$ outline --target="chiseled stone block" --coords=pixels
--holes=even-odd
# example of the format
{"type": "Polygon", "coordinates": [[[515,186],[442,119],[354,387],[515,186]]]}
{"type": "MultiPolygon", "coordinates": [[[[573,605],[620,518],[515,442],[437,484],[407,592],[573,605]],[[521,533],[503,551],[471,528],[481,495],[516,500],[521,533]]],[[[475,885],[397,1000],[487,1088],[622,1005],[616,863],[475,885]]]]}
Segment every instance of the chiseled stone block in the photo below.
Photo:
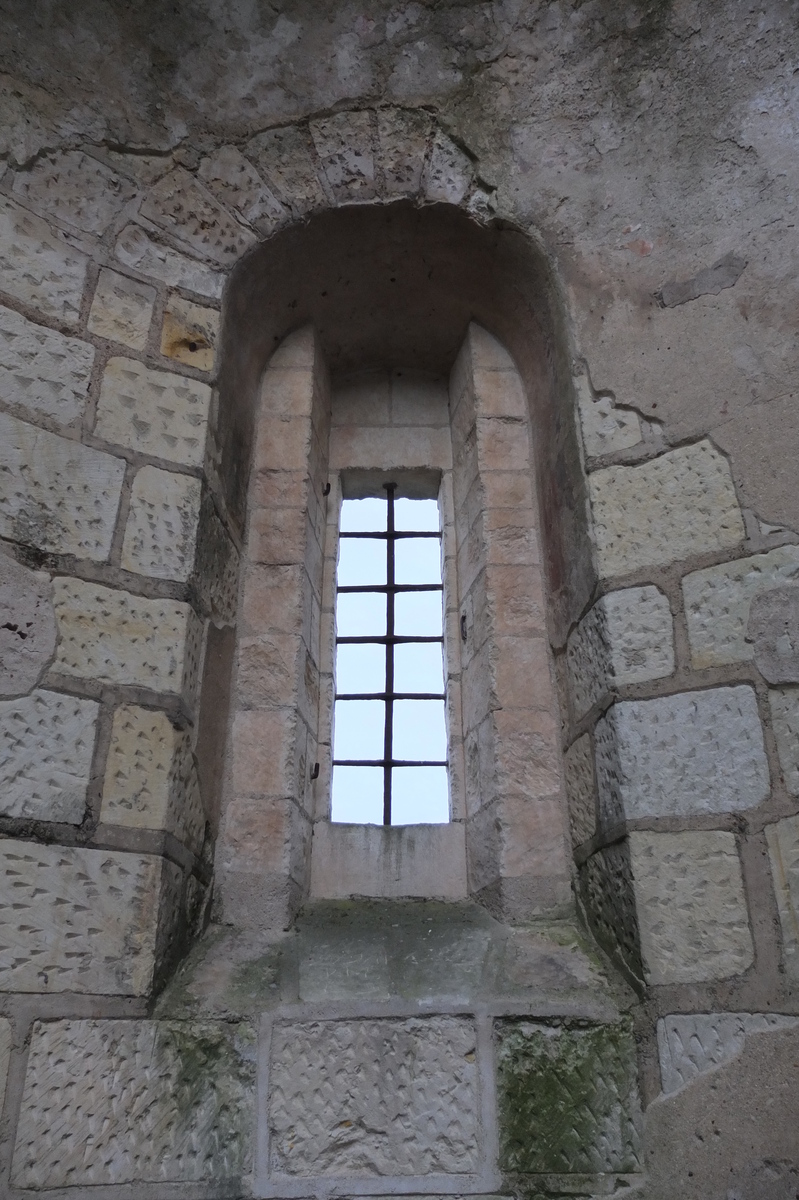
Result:
{"type": "Polygon", "coordinates": [[[440,201],[459,205],[470,189],[474,173],[472,163],[468,156],[442,132],[437,131],[423,178],[423,187],[426,199],[430,201],[440,201]]]}
{"type": "Polygon", "coordinates": [[[45,431],[0,412],[0,536],[32,545],[42,550],[98,561],[107,560],[110,551],[125,469],[124,461],[99,450],[45,431]]]}
{"type": "Polygon", "coordinates": [[[20,696],[30,692],[35,687],[53,655],[56,643],[56,628],[50,579],[46,574],[32,571],[18,563],[6,553],[0,553],[0,697],[20,696]]]}
{"type": "Polygon", "coordinates": [[[432,1017],[427,1019],[326,1021],[279,1024],[274,1028],[271,1051],[269,1112],[270,1165],[275,1174],[293,1176],[330,1176],[460,1174],[478,1169],[479,1107],[475,1030],[471,1020],[453,1017],[432,1017]]]}
{"type": "Polygon", "coordinates": [[[745,531],[727,460],[707,440],[674,450],[638,466],[613,466],[590,474],[589,482],[599,574],[606,578],[708,552],[715,552],[736,546],[743,539],[745,531]]]}
{"type": "Polygon", "coordinates": [[[790,545],[688,574],[682,582],[693,667],[701,668],[748,660],[753,657],[754,645],[747,638],[747,630],[752,602],[757,595],[799,578],[799,546],[790,545]]]}
{"type": "Polygon", "coordinates": [[[88,260],[86,255],[73,248],[62,234],[52,230],[46,222],[4,196],[0,196],[0,275],[3,291],[51,316],[72,323],[78,320],[88,260]]]}
{"type": "Polygon", "coordinates": [[[4,992],[78,992],[86,994],[145,995],[151,986],[155,964],[157,928],[162,884],[180,873],[177,867],[156,856],[75,847],[44,845],[20,840],[0,839],[0,989],[4,992]]]}
{"type": "Polygon", "coordinates": [[[238,260],[256,241],[255,235],[225,210],[184,167],[178,166],[154,185],[141,206],[141,213],[158,226],[170,232],[200,257],[224,267],[233,266],[238,260]]]}
{"type": "Polygon", "coordinates": [[[588,859],[579,870],[580,889],[589,922],[599,942],[611,955],[620,957],[636,978],[643,979],[639,932],[628,840],[622,840],[601,848],[588,859]]]}
{"type": "Polygon", "coordinates": [[[101,235],[107,228],[121,209],[134,195],[135,189],[131,182],[95,159],[77,149],[47,154],[37,159],[29,170],[17,174],[13,188],[14,192],[59,219],[89,233],[101,235]]]}
{"type": "Polygon", "coordinates": [[[641,421],[638,413],[630,409],[617,408],[609,396],[594,397],[585,376],[575,379],[585,454],[591,458],[636,446],[642,439],[641,421]]]}
{"type": "Polygon", "coordinates": [[[254,1033],[249,1026],[215,1022],[93,1020],[37,1022],[33,1029],[13,1159],[12,1178],[15,1187],[38,1189],[136,1183],[236,1183],[249,1169],[254,1106],[254,1033]]]}
{"type": "Polygon", "coordinates": [[[387,109],[380,108],[377,113],[379,154],[386,190],[391,195],[413,195],[419,191],[432,121],[430,115],[423,111],[391,108],[387,109]]]}
{"type": "Polygon", "coordinates": [[[321,164],[334,195],[343,200],[361,200],[373,197],[375,193],[375,174],[371,114],[367,111],[352,111],[311,122],[310,130],[321,164]]]}
{"type": "Polygon", "coordinates": [[[595,775],[593,754],[590,735],[586,733],[579,738],[569,747],[564,756],[565,781],[569,808],[570,825],[573,845],[577,846],[589,840],[596,831],[595,775]]]}
{"type": "Polygon", "coordinates": [[[769,702],[780,763],[785,779],[786,786],[792,795],[799,796],[799,689],[793,688],[769,689],[769,702]]]}
{"type": "Polygon", "coordinates": [[[289,126],[263,131],[248,142],[245,148],[246,153],[269,184],[274,186],[275,194],[296,213],[303,213],[325,204],[325,197],[316,172],[309,133],[301,127],[289,126]]]}
{"type": "Polygon", "coordinates": [[[747,637],[753,643],[753,655],[756,666],[765,679],[771,684],[799,683],[799,585],[792,583],[755,595],[750,608],[747,637]]]}
{"type": "Polygon", "coordinates": [[[110,269],[102,268],[100,273],[88,321],[89,330],[98,336],[124,344],[138,350],[146,348],[157,290],[152,286],[130,278],[110,269]]]}
{"type": "Polygon", "coordinates": [[[267,236],[288,220],[288,214],[267,187],[254,168],[235,146],[227,145],[219,148],[211,156],[200,161],[198,176],[209,190],[230,209],[234,209],[248,222],[252,224],[267,236]]]}
{"type": "Polygon", "coordinates": [[[756,807],[769,793],[770,781],[755,693],[751,687],[743,685],[614,704],[595,729],[596,763],[602,819],[612,822],[623,815],[630,819],[738,811],[756,807]]]}
{"type": "Polygon", "coordinates": [[[88,391],[95,351],[90,344],[36,324],[12,310],[0,307],[0,400],[10,405],[20,405],[33,417],[41,415],[51,418],[60,425],[68,425],[81,417],[88,391]]]}
{"type": "Polygon", "coordinates": [[[210,372],[214,369],[215,350],[220,324],[220,315],[217,310],[192,303],[173,293],[169,298],[165,311],[161,339],[161,354],[205,372],[210,372]]]}
{"type": "Polygon", "coordinates": [[[753,962],[754,954],[739,858],[733,833],[721,831],[658,833],[635,831],[629,835],[633,877],[643,957],[649,984],[691,983],[725,978],[745,971],[753,962]]]}
{"type": "Polygon", "coordinates": [[[784,968],[790,979],[799,980],[799,817],[793,816],[766,827],[766,832],[772,873],[782,928],[784,968]]]}
{"type": "Polygon", "coordinates": [[[109,441],[157,457],[190,466],[201,466],[203,459],[211,390],[208,385],[170,372],[152,370],[135,359],[112,358],[107,365],[101,388],[95,428],[96,435],[109,441]]]}
{"type": "Polygon", "coordinates": [[[123,264],[172,287],[181,287],[203,296],[220,299],[226,277],[224,273],[215,270],[170,248],[153,241],[140,226],[130,225],[121,232],[115,246],[115,256],[123,264]]]}
{"type": "Polygon", "coordinates": [[[171,473],[152,466],[145,466],[139,470],[134,480],[120,563],[126,570],[160,578],[183,582],[188,579],[193,566],[201,497],[201,481],[192,476],[171,473]]]}
{"type": "Polygon", "coordinates": [[[739,1056],[743,1051],[746,1038],[754,1034],[795,1027],[799,1022],[799,1017],[768,1013],[706,1013],[670,1015],[658,1021],[657,1032],[663,1094],[673,1094],[702,1074],[739,1056]]]}
{"type": "Polygon", "coordinates": [[[201,646],[202,624],[188,604],[171,600],[145,599],[126,592],[67,577],[54,579],[54,602],[60,638],[53,670],[63,674],[113,683],[138,685],[155,691],[191,695],[195,685],[201,646]]]}
{"type": "Polygon", "coordinates": [[[13,1043],[11,1026],[11,1022],[4,1018],[0,1018],[0,1095],[5,1096],[11,1052],[13,1043]]]}
{"type": "Polygon", "coordinates": [[[0,702],[0,812],[3,816],[80,824],[84,817],[99,706],[93,701],[37,689],[31,696],[0,702]]]}

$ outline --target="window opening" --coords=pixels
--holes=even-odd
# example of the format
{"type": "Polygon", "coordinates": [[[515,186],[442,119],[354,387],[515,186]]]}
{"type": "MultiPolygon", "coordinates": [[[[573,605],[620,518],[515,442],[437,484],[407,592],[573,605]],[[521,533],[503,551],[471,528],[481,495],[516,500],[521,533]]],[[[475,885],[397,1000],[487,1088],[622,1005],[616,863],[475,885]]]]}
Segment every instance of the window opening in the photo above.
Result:
{"type": "Polygon", "coordinates": [[[396,498],[396,483],[384,483],[385,497],[342,501],[336,600],[336,646],[333,779],[331,805],[331,820],[390,825],[448,822],[449,816],[443,651],[443,588],[441,570],[441,528],[437,501],[396,498]]]}

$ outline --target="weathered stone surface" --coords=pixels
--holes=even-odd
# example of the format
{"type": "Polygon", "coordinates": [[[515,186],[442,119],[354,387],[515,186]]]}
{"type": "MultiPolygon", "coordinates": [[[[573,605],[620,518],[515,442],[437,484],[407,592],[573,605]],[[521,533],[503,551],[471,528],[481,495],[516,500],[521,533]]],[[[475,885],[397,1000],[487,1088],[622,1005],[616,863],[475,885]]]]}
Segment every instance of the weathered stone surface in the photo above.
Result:
{"type": "Polygon", "coordinates": [[[156,294],[155,287],[130,278],[108,268],[103,268],[100,272],[88,321],[90,331],[101,337],[121,343],[139,351],[146,348],[156,294]]]}
{"type": "Polygon", "coordinates": [[[593,753],[590,734],[584,734],[571,745],[564,755],[565,781],[569,808],[570,825],[573,845],[577,846],[590,839],[596,831],[596,820],[595,777],[593,753]]]}
{"type": "Polygon", "coordinates": [[[736,546],[744,537],[744,527],[727,460],[706,440],[693,445],[679,448],[638,466],[614,466],[590,474],[589,481],[599,573],[605,578],[647,567],[736,546]]]}
{"type": "Polygon", "coordinates": [[[325,203],[325,198],[317,174],[312,154],[310,136],[306,130],[289,126],[260,133],[248,142],[245,148],[248,157],[252,160],[275,194],[293,213],[299,215],[325,203]]]}
{"type": "Polygon", "coordinates": [[[0,413],[0,535],[48,551],[99,561],[106,560],[109,555],[124,474],[124,462],[104,452],[61,437],[0,413]]]}
{"type": "Polygon", "coordinates": [[[459,823],[386,828],[374,825],[335,824],[326,821],[315,823],[311,859],[311,896],[338,899],[353,896],[443,898],[453,900],[465,899],[468,894],[466,871],[465,826],[459,823]]]}
{"type": "Polygon", "coordinates": [[[769,689],[769,703],[781,767],[784,774],[786,786],[793,795],[799,796],[799,689],[769,689]]]}
{"type": "Polygon", "coordinates": [[[182,167],[177,167],[153,186],[141,207],[142,214],[154,223],[167,231],[201,257],[221,266],[232,266],[256,240],[254,234],[221,207],[193,176],[182,167]]]}
{"type": "Polygon", "coordinates": [[[239,553],[217,512],[210,491],[204,490],[201,501],[194,574],[192,580],[200,610],[203,614],[213,616],[215,620],[229,624],[234,621],[238,602],[239,553]]]}
{"type": "Polygon", "coordinates": [[[747,265],[747,261],[733,253],[729,253],[720,259],[711,266],[700,271],[690,279],[680,281],[672,280],[664,284],[659,294],[660,300],[665,307],[675,307],[706,294],[717,294],[724,289],[734,286],[747,265]]]}
{"type": "Polygon", "coordinates": [[[643,956],[650,984],[688,983],[723,978],[743,972],[752,964],[754,955],[740,865],[733,833],[718,831],[672,833],[632,832],[629,837],[632,867],[643,956]]]}
{"type": "Polygon", "coordinates": [[[799,817],[789,817],[765,828],[782,932],[784,969],[790,979],[799,980],[799,817]]]}
{"type": "Polygon", "coordinates": [[[60,638],[53,670],[64,674],[122,684],[133,684],[164,692],[191,695],[195,684],[202,638],[202,625],[188,604],[169,600],[148,600],[129,593],[66,577],[54,579],[54,602],[60,638]]]}
{"type": "Polygon", "coordinates": [[[444,134],[440,130],[436,134],[423,177],[423,188],[427,200],[459,204],[467,194],[472,184],[473,166],[469,157],[444,134]]]}
{"type": "Polygon", "coordinates": [[[127,570],[161,578],[184,582],[192,571],[201,496],[201,481],[193,476],[175,474],[147,465],[138,471],[134,481],[120,564],[127,570]]]}
{"type": "Polygon", "coordinates": [[[3,816],[80,824],[84,818],[99,707],[95,702],[38,689],[30,696],[0,702],[0,812],[3,816]]]}
{"type": "Polygon", "coordinates": [[[103,1184],[238,1181],[249,1168],[254,1104],[254,1034],[249,1026],[207,1022],[64,1020],[34,1025],[13,1159],[13,1185],[25,1188],[86,1187],[103,1184]]]}
{"type": "Polygon", "coordinates": [[[657,1032],[663,1094],[673,1094],[699,1076],[739,1056],[743,1051],[746,1038],[752,1034],[799,1026],[799,1017],[768,1013],[724,1013],[671,1015],[657,1021],[657,1032]]]}
{"type": "Polygon", "coordinates": [[[195,853],[201,848],[205,829],[205,819],[189,731],[176,730],[165,713],[146,709],[132,704],[117,709],[114,715],[101,809],[101,822],[129,827],[164,830],[173,834],[195,853]]]}
{"type": "Polygon", "coordinates": [[[671,614],[667,598],[654,585],[612,592],[600,598],[570,636],[567,645],[567,661],[571,694],[576,719],[581,717],[616,685],[632,684],[669,675],[674,669],[673,631],[671,614]]]}
{"type": "Polygon", "coordinates": [[[223,146],[201,162],[198,171],[198,176],[213,194],[229,208],[237,211],[244,220],[252,224],[267,236],[288,220],[288,213],[270,191],[251,164],[235,146],[223,146]]]}
{"type": "Polygon", "coordinates": [[[739,811],[755,807],[769,794],[770,781],[755,693],[746,685],[615,704],[595,727],[596,765],[602,820],[611,824],[625,816],[629,819],[739,811]]]}
{"type": "Polygon", "coordinates": [[[333,194],[338,200],[362,200],[372,198],[375,193],[375,173],[371,114],[367,110],[345,113],[340,113],[328,118],[312,122],[310,130],[322,166],[333,194]]]}
{"type": "Polygon", "coordinates": [[[161,354],[205,372],[213,371],[217,338],[219,333],[220,315],[217,310],[194,304],[173,293],[169,298],[165,311],[161,337],[161,354]]]}
{"type": "Polygon", "coordinates": [[[751,604],[758,594],[799,579],[799,546],[788,545],[771,551],[712,567],[687,575],[682,582],[691,651],[692,664],[698,668],[749,660],[753,656],[754,646],[747,636],[751,604]]]}
{"type": "Polygon", "coordinates": [[[30,571],[6,554],[0,554],[0,697],[19,696],[30,692],[37,684],[53,655],[56,642],[55,616],[52,604],[52,588],[47,574],[30,571]]]}
{"type": "Polygon", "coordinates": [[[28,320],[14,311],[0,307],[0,400],[6,404],[22,406],[30,416],[44,415],[63,426],[72,423],[81,417],[87,394],[95,352],[90,344],[64,335],[28,320]]]}
{"type": "Polygon", "coordinates": [[[475,1031],[471,1020],[448,1017],[373,1020],[279,1024],[274,1029],[271,1052],[269,1109],[270,1165],[275,1173],[292,1176],[420,1175],[434,1173],[467,1173],[477,1169],[479,1121],[475,1031]]]}
{"type": "Polygon", "coordinates": [[[80,151],[65,151],[39,157],[28,171],[17,173],[12,191],[20,197],[59,219],[89,233],[102,234],[135,191],[131,183],[101,163],[80,151]]]}
{"type": "Polygon", "coordinates": [[[417,194],[420,188],[427,147],[432,130],[432,121],[428,112],[389,108],[379,109],[377,115],[379,156],[386,191],[392,196],[417,194]]]}
{"type": "Polygon", "coordinates": [[[51,230],[47,223],[4,196],[0,196],[0,273],[3,291],[51,316],[72,323],[78,319],[88,259],[86,255],[70,246],[63,235],[51,230]]]}
{"type": "Polygon", "coordinates": [[[0,1018],[0,1094],[5,1095],[10,1058],[13,1042],[11,1023],[6,1018],[0,1018]]]}
{"type": "Polygon", "coordinates": [[[617,408],[610,396],[594,396],[586,377],[582,375],[575,380],[585,455],[591,458],[629,448],[638,444],[642,438],[641,420],[637,412],[628,408],[617,408]]]}
{"type": "Polygon", "coordinates": [[[115,244],[115,256],[123,264],[173,287],[181,287],[200,295],[216,299],[221,297],[225,279],[225,274],[215,270],[151,239],[144,230],[131,224],[123,230],[115,244]]]}
{"type": "Polygon", "coordinates": [[[95,433],[110,442],[188,466],[201,466],[203,459],[211,391],[208,385],[170,372],[151,370],[135,359],[111,358],[105,369],[98,405],[95,433]]]}
{"type": "Polygon", "coordinates": [[[498,1024],[498,1075],[501,1167],[509,1171],[527,1173],[635,1172],[639,1169],[642,1119],[638,1092],[635,1044],[630,1023],[589,1028],[572,1028],[506,1020],[498,1024]]]}
{"type": "Polygon", "coordinates": [[[747,640],[752,642],[754,662],[769,684],[799,683],[799,586],[787,585],[756,594],[751,603],[747,631],[747,640]]]}
{"type": "Polygon", "coordinates": [[[0,991],[51,992],[74,991],[87,994],[142,995],[148,991],[153,977],[160,892],[165,878],[179,873],[178,868],[154,856],[73,847],[51,846],[11,839],[0,841],[0,991]]]}
{"type": "Polygon", "coordinates": [[[600,849],[583,864],[579,871],[580,890],[589,922],[599,942],[611,955],[619,957],[631,973],[638,979],[643,979],[643,967],[641,959],[639,932],[628,841],[624,840],[600,849]]]}

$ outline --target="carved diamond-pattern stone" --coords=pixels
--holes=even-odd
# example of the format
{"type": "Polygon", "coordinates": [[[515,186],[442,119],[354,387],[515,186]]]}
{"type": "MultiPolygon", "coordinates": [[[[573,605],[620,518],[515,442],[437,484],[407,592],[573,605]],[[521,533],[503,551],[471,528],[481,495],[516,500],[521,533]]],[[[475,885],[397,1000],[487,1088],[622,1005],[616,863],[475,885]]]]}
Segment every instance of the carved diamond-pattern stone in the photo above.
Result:
{"type": "Polygon", "coordinates": [[[63,235],[54,233],[45,222],[5,197],[0,196],[0,275],[3,291],[37,308],[44,313],[73,323],[78,319],[88,260],[86,256],[69,245],[63,235]]]}
{"type": "Polygon", "coordinates": [[[182,167],[178,167],[155,184],[142,206],[143,215],[170,232],[198,255],[220,265],[231,267],[256,240],[254,234],[239,223],[207,193],[192,175],[182,167]]]}
{"type": "Polygon", "coordinates": [[[200,295],[218,299],[221,295],[225,280],[225,275],[169,247],[161,245],[150,238],[140,226],[130,225],[123,230],[116,243],[115,256],[123,264],[174,287],[181,287],[200,295]]]}
{"type": "Polygon", "coordinates": [[[168,372],[151,370],[137,360],[113,357],[107,365],[100,393],[95,433],[110,442],[188,466],[200,466],[203,459],[208,411],[211,393],[208,385],[168,372]]]}
{"type": "Polygon", "coordinates": [[[133,486],[121,557],[121,566],[130,571],[159,578],[186,581],[193,566],[201,493],[201,481],[193,476],[175,474],[146,465],[138,471],[133,486]]]}
{"type": "Polygon", "coordinates": [[[122,207],[136,193],[132,184],[98,161],[79,151],[65,151],[43,156],[37,160],[29,171],[18,173],[14,185],[14,192],[58,218],[87,232],[102,234],[122,207]]]}
{"type": "Polygon", "coordinates": [[[28,697],[0,702],[0,812],[3,816],[80,824],[84,816],[99,707],[95,702],[39,689],[28,697]]]}
{"type": "Polygon", "coordinates": [[[295,1176],[421,1175],[435,1172],[468,1174],[478,1166],[478,1099],[474,1028],[470,1020],[443,1017],[427,1019],[345,1021],[277,1025],[273,1036],[269,1112],[272,1171],[295,1176]]]}
{"type": "Polygon", "coordinates": [[[47,573],[30,571],[6,554],[0,554],[0,697],[20,696],[31,692],[40,679],[54,653],[56,642],[56,627],[52,599],[52,587],[47,573]]]}
{"type": "Polygon", "coordinates": [[[62,425],[70,424],[81,416],[87,394],[95,351],[90,344],[64,335],[28,320],[12,310],[0,307],[0,400],[26,409],[34,418],[41,413],[62,425]]]}
{"type": "Polygon", "coordinates": [[[738,1056],[743,1050],[746,1037],[758,1033],[779,1029],[795,1027],[799,1022],[799,1017],[778,1014],[726,1013],[671,1015],[658,1021],[657,1031],[663,1093],[669,1094],[677,1091],[699,1075],[738,1056]]]}

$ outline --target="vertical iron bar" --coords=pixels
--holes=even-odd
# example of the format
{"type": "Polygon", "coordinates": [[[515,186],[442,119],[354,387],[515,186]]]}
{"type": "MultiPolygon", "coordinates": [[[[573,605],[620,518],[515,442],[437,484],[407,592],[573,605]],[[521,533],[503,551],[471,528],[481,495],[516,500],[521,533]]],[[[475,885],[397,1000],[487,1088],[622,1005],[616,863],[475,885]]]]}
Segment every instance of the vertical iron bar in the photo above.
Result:
{"type": "Polygon", "coordinates": [[[384,748],[384,786],[383,825],[391,826],[391,790],[392,768],[390,764],[393,757],[394,649],[393,642],[395,622],[395,560],[394,495],[396,483],[386,483],[385,487],[387,494],[386,580],[387,584],[386,627],[387,638],[386,647],[386,686],[384,748]]]}

